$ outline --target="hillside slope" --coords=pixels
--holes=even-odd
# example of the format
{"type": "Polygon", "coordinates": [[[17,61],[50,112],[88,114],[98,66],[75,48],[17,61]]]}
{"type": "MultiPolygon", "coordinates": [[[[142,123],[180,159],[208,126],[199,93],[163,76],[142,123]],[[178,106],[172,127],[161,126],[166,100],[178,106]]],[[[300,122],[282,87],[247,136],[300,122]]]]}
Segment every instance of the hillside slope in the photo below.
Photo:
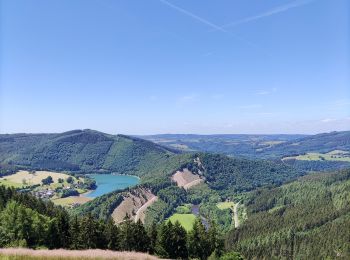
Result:
{"type": "Polygon", "coordinates": [[[296,170],[286,165],[267,161],[261,161],[233,158],[221,155],[205,154],[185,154],[183,155],[173,156],[162,172],[162,174],[148,174],[141,177],[142,183],[137,187],[123,191],[117,191],[104,195],[74,209],[74,213],[83,214],[91,213],[95,216],[103,219],[107,219],[123,201],[129,191],[133,192],[140,188],[147,188],[159,199],[147,209],[146,225],[155,222],[161,222],[172,214],[177,207],[185,203],[190,203],[205,204],[214,199],[216,202],[239,193],[249,191],[265,185],[279,185],[285,182],[295,179],[304,173],[296,170]],[[194,187],[186,191],[176,183],[173,179],[174,174],[188,169],[200,178],[201,182],[205,182],[207,196],[201,196],[201,188],[197,189],[194,187]]]}
{"type": "Polygon", "coordinates": [[[323,153],[335,150],[350,150],[350,131],[345,131],[341,132],[334,132],[311,135],[242,135],[198,135],[172,134],[141,136],[140,137],[154,142],[170,148],[174,148],[185,151],[193,151],[219,153],[228,155],[237,156],[267,158],[279,158],[290,155],[297,154],[302,154],[308,152],[318,152],[323,153]]]}
{"type": "Polygon", "coordinates": [[[344,131],[342,132],[333,132],[307,136],[305,135],[190,135],[168,134],[164,135],[142,136],[143,139],[149,140],[170,148],[175,148],[187,152],[194,152],[192,151],[219,153],[235,157],[243,157],[253,159],[268,159],[279,160],[283,158],[294,156],[303,155],[307,153],[319,153],[319,156],[329,158],[325,160],[285,160],[285,163],[302,170],[313,171],[325,171],[346,168],[350,168],[350,157],[345,157],[341,160],[336,160],[323,155],[326,153],[343,152],[350,152],[350,131],[344,131]]]}
{"type": "Polygon", "coordinates": [[[335,150],[341,150],[350,151],[350,131],[344,131],[342,132],[334,132],[318,134],[301,138],[276,145],[262,150],[258,155],[269,157],[280,157],[280,158],[285,156],[303,154],[307,152],[313,152],[326,153],[335,150]]]}
{"type": "Polygon", "coordinates": [[[350,169],[334,173],[324,173],[312,174],[301,178],[297,181],[272,189],[264,189],[254,192],[246,202],[248,214],[248,219],[238,228],[230,232],[226,242],[228,248],[239,251],[248,259],[335,259],[350,259],[350,228],[350,202],[350,169]]]}
{"type": "Polygon", "coordinates": [[[169,156],[174,155],[174,151],[141,139],[120,135],[110,135],[91,130],[76,130],[58,134],[42,134],[36,135],[28,134],[0,135],[0,163],[5,164],[16,165],[28,168],[54,170],[63,170],[84,172],[99,171],[106,171],[125,174],[130,173],[141,176],[147,172],[149,165],[155,162],[165,162],[169,156]]]}
{"type": "Polygon", "coordinates": [[[162,134],[158,135],[141,136],[139,137],[170,148],[173,148],[189,152],[194,151],[203,152],[218,153],[233,156],[255,157],[256,153],[261,149],[272,147],[277,144],[299,139],[306,136],[304,135],[260,135],[238,134],[201,135],[190,134],[162,134]]]}

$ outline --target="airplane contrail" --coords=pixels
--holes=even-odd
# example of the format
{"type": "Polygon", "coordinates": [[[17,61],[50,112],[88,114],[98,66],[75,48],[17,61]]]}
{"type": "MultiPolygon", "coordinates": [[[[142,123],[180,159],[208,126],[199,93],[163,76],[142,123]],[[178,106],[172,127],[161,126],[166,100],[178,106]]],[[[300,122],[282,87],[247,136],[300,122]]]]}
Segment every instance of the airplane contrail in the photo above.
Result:
{"type": "Polygon", "coordinates": [[[165,0],[159,0],[159,1],[168,6],[192,18],[208,26],[213,28],[213,29],[221,31],[226,33],[227,31],[223,28],[207,20],[192,13],[186,10],[171,3],[165,0]]]}
{"type": "Polygon", "coordinates": [[[285,5],[279,6],[263,13],[253,16],[249,17],[233,22],[223,25],[219,28],[227,28],[246,23],[260,19],[266,17],[290,10],[291,9],[299,7],[310,3],[316,0],[297,0],[285,5]]]}

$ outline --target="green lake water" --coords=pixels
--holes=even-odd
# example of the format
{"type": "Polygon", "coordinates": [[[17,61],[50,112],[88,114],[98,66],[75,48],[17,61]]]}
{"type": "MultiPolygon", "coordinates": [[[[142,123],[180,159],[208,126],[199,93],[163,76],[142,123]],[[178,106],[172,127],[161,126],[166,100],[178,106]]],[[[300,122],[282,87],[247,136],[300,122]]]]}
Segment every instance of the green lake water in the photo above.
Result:
{"type": "Polygon", "coordinates": [[[97,187],[97,189],[87,194],[86,197],[94,198],[116,190],[120,190],[131,186],[137,185],[139,182],[139,178],[135,177],[136,176],[123,175],[101,174],[92,174],[88,176],[92,178],[96,181],[97,187]]]}

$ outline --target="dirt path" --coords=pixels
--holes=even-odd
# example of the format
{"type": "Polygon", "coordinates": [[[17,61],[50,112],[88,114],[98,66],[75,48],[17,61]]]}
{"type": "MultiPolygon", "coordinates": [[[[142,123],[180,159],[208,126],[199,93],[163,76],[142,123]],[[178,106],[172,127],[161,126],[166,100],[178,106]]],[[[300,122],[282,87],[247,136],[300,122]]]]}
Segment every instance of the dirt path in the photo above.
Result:
{"type": "Polygon", "coordinates": [[[153,197],[149,200],[142,206],[137,210],[135,217],[135,222],[139,221],[137,220],[140,219],[141,219],[142,222],[144,222],[144,218],[146,209],[154,203],[158,198],[159,197],[155,196],[153,197]]]}
{"type": "Polygon", "coordinates": [[[238,210],[239,202],[235,204],[233,209],[234,219],[234,223],[236,229],[237,227],[238,229],[239,225],[238,210]]]}

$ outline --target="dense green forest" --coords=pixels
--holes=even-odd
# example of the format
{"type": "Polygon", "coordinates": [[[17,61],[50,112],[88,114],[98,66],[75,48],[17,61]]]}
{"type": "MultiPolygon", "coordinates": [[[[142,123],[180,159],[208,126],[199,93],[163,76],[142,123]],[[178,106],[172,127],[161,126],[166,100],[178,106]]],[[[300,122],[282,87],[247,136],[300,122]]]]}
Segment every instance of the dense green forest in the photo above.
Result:
{"type": "Polygon", "coordinates": [[[166,146],[170,148],[175,148],[187,151],[194,151],[218,153],[235,156],[239,156],[257,158],[281,157],[296,154],[302,154],[308,152],[328,152],[334,150],[350,150],[350,131],[345,131],[341,132],[335,132],[312,135],[253,135],[239,134],[233,135],[229,134],[225,135],[188,135],[170,134],[160,135],[142,136],[140,137],[166,146]]]}
{"type": "MultiPolygon", "coordinates": [[[[172,157],[183,151],[198,151],[219,153],[237,157],[269,159],[280,159],[286,156],[300,155],[309,152],[318,152],[322,153],[334,150],[350,150],[350,132],[335,132],[310,136],[294,135],[211,135],[207,136],[189,135],[172,135],[144,136],[144,138],[161,143],[161,146],[139,138],[121,135],[111,135],[91,130],[75,130],[59,134],[6,134],[0,135],[0,174],[6,173],[9,166],[37,169],[78,172],[104,171],[141,176],[149,172],[150,168],[155,169],[172,161],[172,157]],[[183,149],[180,147],[188,147],[183,149]]],[[[325,170],[350,167],[350,162],[301,162],[297,161],[293,166],[303,170],[325,170]]]]}
{"type": "MultiPolygon", "coordinates": [[[[184,258],[188,257],[206,259],[211,255],[212,259],[220,258],[226,252],[239,252],[247,258],[290,259],[314,259],[320,256],[349,258],[350,231],[342,227],[350,226],[350,170],[311,174],[304,169],[317,171],[348,166],[347,162],[286,160],[282,161],[277,157],[292,152],[288,147],[297,146],[293,152],[304,152],[304,144],[323,152],[333,149],[348,149],[348,132],[336,133],[304,137],[278,137],[284,142],[264,148],[261,154],[265,159],[235,157],[218,154],[191,152],[182,153],[135,137],[109,135],[90,130],[78,130],[59,134],[32,135],[28,134],[0,135],[0,175],[14,174],[18,169],[35,170],[39,169],[64,171],[76,176],[82,176],[87,173],[110,172],[141,176],[140,184],[134,187],[108,193],[69,211],[38,199],[29,194],[6,188],[0,187],[0,246],[18,246],[79,249],[94,248],[143,251],[169,258],[184,258]],[[117,227],[110,218],[113,211],[122,201],[124,195],[136,192],[140,188],[150,190],[159,199],[147,209],[145,224],[133,222],[128,218],[117,227]],[[197,206],[200,214],[193,228],[188,234],[178,222],[174,224],[166,220],[185,204],[197,206]],[[188,190],[178,187],[170,178],[175,172],[186,168],[203,178],[204,182],[188,190]],[[219,209],[217,204],[226,200],[240,202],[248,217],[239,228],[234,229],[231,209],[219,209]],[[228,232],[224,251],[222,235],[228,232]],[[202,224],[203,219],[210,224],[208,229],[202,224]],[[322,137],[328,143],[321,148],[322,137]],[[177,250],[170,246],[175,243],[177,250]],[[141,236],[146,239],[136,239],[141,236]]],[[[267,137],[261,142],[274,142],[267,137]]]]}
{"type": "Polygon", "coordinates": [[[228,248],[241,252],[246,258],[289,259],[350,259],[350,170],[344,170],[336,173],[319,173],[306,176],[297,181],[273,189],[263,188],[252,193],[246,202],[248,214],[248,218],[240,228],[232,230],[227,237],[226,244],[228,248]]]}
{"type": "Polygon", "coordinates": [[[303,135],[260,135],[238,134],[201,135],[189,134],[161,134],[159,135],[140,136],[140,137],[165,146],[169,148],[174,148],[189,152],[196,151],[203,152],[218,153],[233,156],[239,156],[251,158],[255,157],[259,149],[269,148],[273,143],[285,142],[299,139],[307,136],[303,135]]]}
{"type": "Polygon", "coordinates": [[[350,168],[350,162],[336,161],[331,161],[323,160],[325,161],[319,160],[320,161],[306,160],[302,160],[291,159],[287,160],[284,160],[284,164],[285,163],[296,169],[300,170],[315,171],[329,171],[337,169],[345,169],[350,168]]]}
{"type": "Polygon", "coordinates": [[[254,160],[234,158],[229,157],[217,154],[200,154],[199,157],[204,169],[203,174],[210,188],[217,190],[223,193],[235,193],[248,191],[264,185],[279,185],[285,182],[293,179],[304,174],[303,171],[298,171],[282,163],[260,160],[254,160]]]}
{"type": "MultiPolygon", "coordinates": [[[[232,135],[186,135],[172,134],[143,136],[141,137],[163,145],[169,148],[175,148],[187,152],[192,152],[196,151],[205,152],[218,153],[236,157],[242,157],[254,159],[266,159],[279,160],[284,157],[304,154],[310,152],[326,153],[331,151],[338,150],[350,151],[350,131],[334,132],[307,136],[305,135],[232,135]]],[[[350,162],[328,161],[292,161],[285,161],[292,166],[302,170],[313,171],[326,171],[334,169],[350,168],[350,162]]]]}
{"type": "Polygon", "coordinates": [[[227,259],[224,250],[224,242],[214,223],[206,230],[201,221],[197,219],[194,224],[191,232],[187,233],[183,227],[177,222],[173,224],[169,221],[158,225],[152,224],[147,230],[140,221],[135,223],[126,217],[122,224],[116,226],[110,218],[106,221],[95,219],[91,214],[81,217],[75,215],[71,216],[65,209],[55,206],[50,202],[38,199],[29,194],[18,192],[11,188],[0,187],[0,247],[19,247],[41,248],[92,249],[97,248],[104,249],[126,251],[148,252],[162,257],[175,259],[180,258],[185,259],[189,257],[200,259],[221,259],[227,259]]]}
{"type": "Polygon", "coordinates": [[[174,154],[174,151],[141,139],[120,135],[114,136],[91,130],[75,130],[59,134],[46,134],[36,135],[28,134],[0,135],[0,163],[39,170],[39,169],[78,172],[105,171],[126,174],[130,173],[140,176],[144,175],[153,164],[157,161],[157,165],[166,164],[169,157],[174,154]]]}
{"type": "MultiPolygon", "coordinates": [[[[229,212],[220,212],[215,205],[219,202],[228,198],[232,199],[239,193],[249,191],[265,185],[279,185],[288,181],[295,179],[304,173],[301,171],[297,171],[290,167],[284,164],[265,161],[231,158],[223,155],[203,154],[185,154],[172,157],[167,161],[172,162],[160,168],[159,174],[153,173],[142,176],[140,187],[148,188],[160,199],[147,210],[146,221],[146,226],[154,222],[160,223],[172,215],[177,207],[185,203],[201,204],[201,212],[204,216],[214,220],[219,223],[221,231],[227,231],[231,226],[231,218],[229,212]],[[170,181],[170,177],[175,171],[184,167],[188,168],[194,172],[201,175],[206,181],[206,184],[195,187],[186,192],[170,181]],[[194,160],[195,158],[199,158],[203,166],[199,167],[194,160]]],[[[90,213],[99,218],[106,219],[111,215],[113,211],[122,201],[122,196],[124,192],[132,192],[134,189],[127,189],[124,191],[117,191],[104,195],[74,209],[77,214],[85,214],[90,213]]]]}
{"type": "Polygon", "coordinates": [[[281,157],[293,155],[303,154],[307,152],[314,152],[325,153],[334,150],[341,150],[350,151],[350,131],[344,131],[342,132],[334,132],[318,134],[301,138],[276,145],[263,150],[259,152],[262,156],[269,157],[281,157]]]}

